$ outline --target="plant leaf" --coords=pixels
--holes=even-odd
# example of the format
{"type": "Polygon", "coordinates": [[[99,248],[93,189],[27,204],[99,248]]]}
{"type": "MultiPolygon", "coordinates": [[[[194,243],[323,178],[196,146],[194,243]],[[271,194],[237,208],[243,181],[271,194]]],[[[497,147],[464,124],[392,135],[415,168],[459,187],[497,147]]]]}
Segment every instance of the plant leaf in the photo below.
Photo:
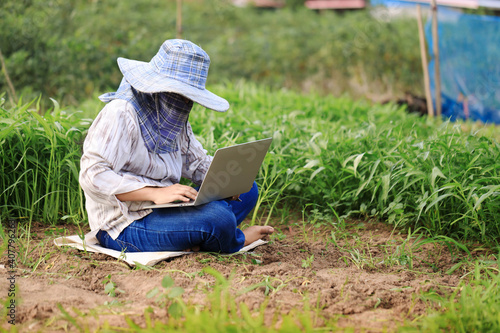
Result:
{"type": "Polygon", "coordinates": [[[173,287],[168,294],[168,297],[171,298],[175,298],[182,295],[184,293],[184,289],[180,287],[173,287]]]}
{"type": "Polygon", "coordinates": [[[174,285],[174,281],[170,276],[166,275],[162,280],[162,285],[165,289],[170,287],[174,285]]]}

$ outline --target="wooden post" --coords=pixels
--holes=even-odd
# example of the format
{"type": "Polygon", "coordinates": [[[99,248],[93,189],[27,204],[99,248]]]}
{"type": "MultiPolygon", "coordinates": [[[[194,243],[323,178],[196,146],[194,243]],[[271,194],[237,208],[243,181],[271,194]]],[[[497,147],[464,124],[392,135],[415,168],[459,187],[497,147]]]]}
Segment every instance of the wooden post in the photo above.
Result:
{"type": "Polygon", "coordinates": [[[182,0],[177,0],[177,9],[176,28],[176,38],[181,39],[182,37],[182,0]]]}
{"type": "Polygon", "coordinates": [[[438,28],[437,7],[436,0],[431,0],[432,16],[432,24],[433,46],[435,66],[435,89],[436,111],[436,115],[441,117],[441,107],[442,109],[441,100],[441,96],[440,73],[439,50],[438,32],[438,28]]]}
{"type": "Polygon", "coordinates": [[[424,31],[422,22],[421,9],[420,5],[417,3],[417,19],[419,35],[420,47],[421,58],[424,77],[424,86],[427,106],[428,116],[433,117],[434,113],[431,93],[430,88],[430,81],[429,77],[427,57],[426,46],[424,31]]]}
{"type": "Polygon", "coordinates": [[[4,73],[5,78],[10,91],[9,90],[9,95],[11,104],[13,104],[17,103],[17,98],[15,90],[13,85],[8,74],[6,66],[4,59],[3,54],[0,49],[0,58],[1,68],[4,73]]]}

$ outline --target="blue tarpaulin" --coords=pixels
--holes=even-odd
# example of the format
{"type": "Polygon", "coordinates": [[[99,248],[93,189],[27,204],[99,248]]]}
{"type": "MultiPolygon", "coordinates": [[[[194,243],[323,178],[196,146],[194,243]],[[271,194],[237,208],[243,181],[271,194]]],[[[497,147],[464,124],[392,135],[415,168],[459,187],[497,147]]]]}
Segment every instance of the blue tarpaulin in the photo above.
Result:
{"type": "MultiPolygon", "coordinates": [[[[470,14],[466,14],[440,6],[438,10],[438,29],[441,83],[442,111],[443,116],[452,120],[461,119],[469,119],[486,123],[493,123],[500,124],[500,18],[491,16],[470,14]]],[[[429,71],[432,95],[435,96],[434,60],[432,57],[429,66],[429,71]]],[[[430,19],[426,26],[426,37],[431,57],[433,56],[431,25],[430,19]]],[[[408,6],[408,2],[401,2],[401,6],[408,6]]],[[[393,6],[398,1],[388,1],[393,6]]],[[[377,0],[378,4],[383,4],[383,0],[377,0]]]]}

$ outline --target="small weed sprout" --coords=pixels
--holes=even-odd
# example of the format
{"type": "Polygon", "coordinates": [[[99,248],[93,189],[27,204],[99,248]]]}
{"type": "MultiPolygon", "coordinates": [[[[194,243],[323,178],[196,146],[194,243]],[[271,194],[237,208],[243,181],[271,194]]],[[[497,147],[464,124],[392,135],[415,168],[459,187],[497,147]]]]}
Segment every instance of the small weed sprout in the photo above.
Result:
{"type": "MultiPolygon", "coordinates": [[[[262,288],[265,296],[268,296],[276,293],[287,286],[290,281],[297,279],[306,278],[299,276],[293,277],[288,279],[284,281],[280,279],[266,275],[267,276],[263,276],[263,281],[259,283],[253,285],[242,290],[237,293],[238,295],[242,295],[259,288],[262,288]]],[[[296,292],[298,291],[293,291],[296,292]]]]}
{"type": "Polygon", "coordinates": [[[280,231],[278,229],[277,231],[273,233],[270,237],[271,241],[281,241],[285,239],[286,237],[286,235],[280,231]]]}
{"type": "Polygon", "coordinates": [[[155,298],[156,304],[162,308],[168,306],[167,312],[174,317],[178,318],[178,317],[182,316],[185,307],[182,301],[181,296],[184,292],[183,288],[176,286],[174,280],[170,276],[166,275],[162,280],[161,284],[164,289],[162,293],[158,287],[154,288],[146,294],[146,298],[155,298]]]}
{"type": "Polygon", "coordinates": [[[263,263],[264,262],[258,259],[252,258],[251,261],[252,264],[257,265],[262,265],[263,263]]]}
{"type": "Polygon", "coordinates": [[[303,268],[307,268],[311,267],[312,264],[314,260],[314,254],[311,255],[311,256],[307,258],[302,260],[302,266],[303,268]]]}
{"type": "Polygon", "coordinates": [[[125,293],[124,291],[118,288],[117,289],[116,283],[114,283],[111,279],[111,274],[110,274],[108,275],[107,275],[103,282],[104,286],[104,290],[107,295],[111,297],[115,297],[117,296],[117,292],[121,293],[125,293]]]}

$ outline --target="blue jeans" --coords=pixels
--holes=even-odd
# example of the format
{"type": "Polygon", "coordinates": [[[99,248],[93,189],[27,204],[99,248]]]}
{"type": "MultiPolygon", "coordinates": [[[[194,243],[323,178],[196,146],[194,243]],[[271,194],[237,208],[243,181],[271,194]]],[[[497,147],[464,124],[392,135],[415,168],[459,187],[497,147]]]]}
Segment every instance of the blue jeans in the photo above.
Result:
{"type": "Polygon", "coordinates": [[[213,252],[232,253],[239,251],[244,245],[245,237],[242,231],[237,227],[254,207],[258,198],[258,189],[255,181],[252,188],[249,192],[240,195],[241,201],[219,200],[195,207],[163,208],[153,209],[153,212],[141,219],[135,221],[125,228],[114,241],[106,231],[100,230],[97,234],[97,238],[102,246],[111,249],[128,252],[177,251],[188,249],[198,245],[201,251],[213,252]]]}

